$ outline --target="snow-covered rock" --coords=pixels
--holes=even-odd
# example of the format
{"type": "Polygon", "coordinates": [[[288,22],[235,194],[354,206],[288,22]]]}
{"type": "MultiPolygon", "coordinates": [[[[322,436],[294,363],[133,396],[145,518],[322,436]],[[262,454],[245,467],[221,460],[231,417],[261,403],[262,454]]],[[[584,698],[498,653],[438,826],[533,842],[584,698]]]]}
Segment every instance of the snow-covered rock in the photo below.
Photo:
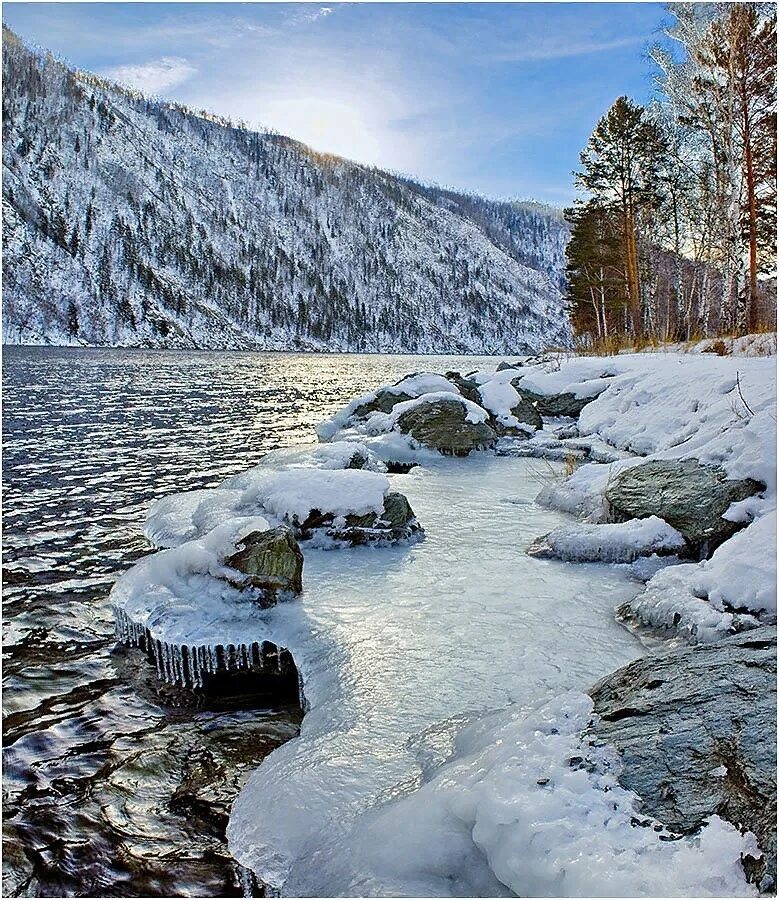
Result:
{"type": "Polygon", "coordinates": [[[670,554],[684,549],[686,545],[684,537],[673,527],[656,515],[641,519],[634,519],[614,524],[579,524],[561,527],[535,540],[526,551],[531,555],[573,561],[632,562],[639,557],[660,553],[670,554]]]}
{"type": "Polygon", "coordinates": [[[714,645],[654,654],[635,661],[604,679],[591,690],[596,714],[587,732],[599,748],[617,748],[621,767],[619,783],[642,797],[636,813],[639,822],[650,816],[685,835],[710,828],[711,816],[719,815],[756,835],[759,852],[755,848],[744,857],[744,867],[762,891],[774,892],[776,879],[776,628],[764,627],[745,634],[728,637],[714,645]]]}
{"type": "Polygon", "coordinates": [[[144,534],[157,547],[172,547],[200,536],[221,521],[237,516],[263,515],[273,524],[287,524],[302,541],[317,538],[334,545],[344,542],[352,544],[401,540],[421,531],[410,507],[401,495],[390,493],[388,479],[381,473],[356,469],[321,469],[292,467],[273,472],[261,465],[245,473],[226,479],[219,487],[173,495],[156,500],[150,508],[144,534]]]}
{"type": "Polygon", "coordinates": [[[694,458],[680,460],[652,460],[620,472],[606,487],[605,494],[611,515],[618,520],[623,520],[658,515],[682,534],[690,550],[702,556],[709,556],[717,546],[737,531],[743,524],[724,517],[732,505],[753,496],[765,487],[751,479],[728,479],[725,472],[717,466],[702,465],[694,458]]]}
{"type": "Polygon", "coordinates": [[[154,659],[160,679],[187,688],[204,688],[213,677],[232,672],[257,675],[280,698],[297,678],[294,663],[286,650],[269,640],[265,612],[280,597],[295,595],[301,588],[302,555],[288,529],[269,529],[268,522],[260,517],[237,517],[226,520],[202,536],[174,548],[154,553],[140,560],[117,580],[109,594],[120,640],[129,645],[144,648],[154,659]]]}
{"type": "Polygon", "coordinates": [[[763,516],[720,546],[709,560],[681,565],[661,570],[647,582],[646,590],[620,607],[619,614],[626,621],[649,627],[671,636],[678,636],[692,643],[711,643],[730,633],[776,621],[776,511],[763,516]]]}
{"type": "Polygon", "coordinates": [[[597,897],[754,895],[741,866],[741,854],[759,854],[753,834],[745,836],[717,815],[710,815],[695,834],[678,834],[642,810],[642,798],[619,783],[623,765],[613,747],[599,746],[588,731],[597,721],[592,699],[581,693],[568,693],[536,709],[511,708],[476,722],[458,734],[455,754],[416,791],[392,801],[365,818],[347,848],[356,868],[377,873],[362,893],[396,896],[512,896],[597,897]]]}

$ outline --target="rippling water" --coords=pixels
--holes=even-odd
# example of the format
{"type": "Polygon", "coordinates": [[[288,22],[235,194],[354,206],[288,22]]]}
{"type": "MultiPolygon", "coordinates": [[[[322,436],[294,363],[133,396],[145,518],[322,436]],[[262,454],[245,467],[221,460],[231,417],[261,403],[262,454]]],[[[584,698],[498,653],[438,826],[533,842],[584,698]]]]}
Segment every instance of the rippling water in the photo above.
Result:
{"type": "Polygon", "coordinates": [[[180,710],[159,690],[142,656],[116,648],[107,596],[114,577],[149,549],[139,533],[149,500],[173,491],[206,487],[250,466],[268,449],[315,440],[314,426],[356,394],[416,370],[472,369],[485,358],[135,351],[64,348],[5,348],[3,361],[4,615],[4,896],[239,896],[252,886],[226,850],[223,833],[229,807],[242,782],[268,752],[296,733],[300,717],[295,709],[180,710]]]}

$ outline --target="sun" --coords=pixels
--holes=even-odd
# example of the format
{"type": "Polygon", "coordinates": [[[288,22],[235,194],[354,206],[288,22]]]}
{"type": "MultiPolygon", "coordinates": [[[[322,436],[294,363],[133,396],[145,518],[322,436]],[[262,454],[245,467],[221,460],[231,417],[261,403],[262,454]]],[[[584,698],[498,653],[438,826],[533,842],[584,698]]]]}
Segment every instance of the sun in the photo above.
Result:
{"type": "Polygon", "coordinates": [[[384,151],[377,128],[368,112],[352,100],[312,93],[304,96],[274,101],[268,104],[263,112],[266,122],[279,132],[302,141],[319,151],[332,153],[361,162],[378,164],[384,151]]]}

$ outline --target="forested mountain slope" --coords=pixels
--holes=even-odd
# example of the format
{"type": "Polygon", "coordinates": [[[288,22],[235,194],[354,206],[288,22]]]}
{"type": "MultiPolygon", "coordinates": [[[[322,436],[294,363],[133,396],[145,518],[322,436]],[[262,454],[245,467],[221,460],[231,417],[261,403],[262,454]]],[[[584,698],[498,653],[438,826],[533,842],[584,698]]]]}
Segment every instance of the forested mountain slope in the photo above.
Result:
{"type": "Polygon", "coordinates": [[[511,353],[569,340],[570,331],[561,290],[567,229],[559,213],[533,204],[497,203],[428,186],[318,152],[276,134],[252,132],[219,119],[146,98],[31,51],[5,29],[3,45],[3,197],[4,253],[3,339],[11,343],[79,343],[132,346],[511,353]]]}

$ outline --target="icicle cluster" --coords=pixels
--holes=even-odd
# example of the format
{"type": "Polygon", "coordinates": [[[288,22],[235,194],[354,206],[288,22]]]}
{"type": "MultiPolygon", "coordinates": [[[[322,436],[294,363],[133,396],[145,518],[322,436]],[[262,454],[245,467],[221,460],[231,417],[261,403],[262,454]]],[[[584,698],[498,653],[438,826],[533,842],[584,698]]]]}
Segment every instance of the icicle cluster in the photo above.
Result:
{"type": "Polygon", "coordinates": [[[131,620],[122,609],[113,606],[117,639],[124,644],[146,650],[154,660],[159,679],[168,683],[189,688],[203,688],[206,676],[220,672],[257,671],[282,673],[283,656],[287,651],[268,641],[235,644],[199,645],[173,644],[154,638],[145,626],[131,620]]]}

